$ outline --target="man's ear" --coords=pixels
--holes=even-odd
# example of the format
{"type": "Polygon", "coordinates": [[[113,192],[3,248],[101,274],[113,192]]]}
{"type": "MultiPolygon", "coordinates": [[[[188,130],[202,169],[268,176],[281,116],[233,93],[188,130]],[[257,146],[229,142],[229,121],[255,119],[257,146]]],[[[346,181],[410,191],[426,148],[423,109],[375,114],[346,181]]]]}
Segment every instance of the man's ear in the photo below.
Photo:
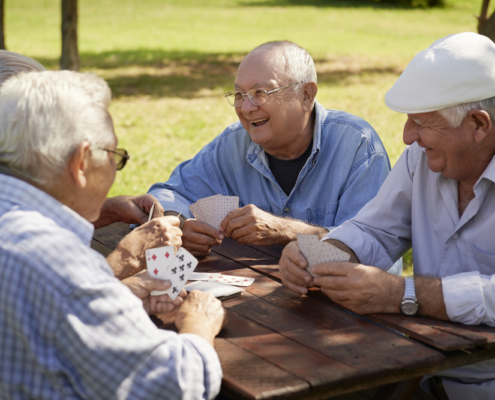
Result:
{"type": "Polygon", "coordinates": [[[89,161],[91,157],[91,151],[89,142],[83,140],[76,149],[71,156],[68,164],[69,168],[69,174],[72,180],[74,181],[78,188],[85,188],[87,184],[87,177],[88,169],[90,164],[89,161]]]}
{"type": "Polygon", "coordinates": [[[490,133],[492,129],[493,125],[490,116],[486,111],[482,110],[470,110],[467,116],[470,120],[471,124],[473,124],[474,130],[474,136],[473,138],[476,143],[482,142],[490,133]]]}
{"type": "Polygon", "coordinates": [[[312,111],[312,109],[316,95],[318,90],[317,85],[313,82],[310,82],[303,84],[303,109],[306,113],[312,111]]]}

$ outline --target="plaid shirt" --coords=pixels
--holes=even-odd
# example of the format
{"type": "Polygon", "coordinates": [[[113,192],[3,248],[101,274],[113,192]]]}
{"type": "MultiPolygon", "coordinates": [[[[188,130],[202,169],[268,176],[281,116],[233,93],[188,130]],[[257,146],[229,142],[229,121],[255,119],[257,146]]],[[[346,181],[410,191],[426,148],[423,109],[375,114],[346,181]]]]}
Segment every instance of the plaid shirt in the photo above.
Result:
{"type": "Polygon", "coordinates": [[[220,388],[222,373],[218,358],[214,350],[204,339],[192,334],[181,334],[157,329],[146,314],[139,299],[115,278],[104,257],[89,248],[94,226],[44,192],[20,180],[0,174],[0,399],[106,399],[210,399],[215,397],[220,388]]]}

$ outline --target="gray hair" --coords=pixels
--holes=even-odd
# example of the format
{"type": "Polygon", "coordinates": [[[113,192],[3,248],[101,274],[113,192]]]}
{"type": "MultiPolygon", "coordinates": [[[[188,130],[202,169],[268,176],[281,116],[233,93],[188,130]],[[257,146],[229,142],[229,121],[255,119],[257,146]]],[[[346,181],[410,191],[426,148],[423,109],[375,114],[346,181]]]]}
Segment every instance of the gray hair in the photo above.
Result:
{"type": "Polygon", "coordinates": [[[251,52],[262,50],[268,50],[280,47],[285,58],[285,71],[288,77],[295,82],[302,83],[312,82],[317,83],[317,75],[313,59],[307,50],[293,42],[289,41],[270,41],[272,42],[267,42],[255,48],[251,52]]]}
{"type": "Polygon", "coordinates": [[[492,121],[495,121],[495,97],[491,97],[483,100],[467,103],[460,104],[442,109],[437,111],[447,120],[451,127],[456,128],[460,126],[462,122],[466,117],[469,111],[475,109],[482,110],[486,111],[489,115],[492,121]]]}
{"type": "Polygon", "coordinates": [[[12,76],[16,75],[21,72],[40,71],[44,71],[47,69],[38,62],[33,59],[23,55],[13,52],[5,50],[0,50],[0,85],[2,85],[6,80],[12,76]]]}
{"type": "Polygon", "coordinates": [[[111,118],[107,110],[111,97],[110,89],[104,80],[92,74],[82,74],[70,71],[46,71],[21,73],[7,80],[0,89],[0,165],[19,177],[41,185],[50,185],[59,179],[65,172],[69,158],[83,141],[88,141],[91,145],[93,158],[99,165],[107,156],[107,152],[98,150],[115,142],[111,118]]]}

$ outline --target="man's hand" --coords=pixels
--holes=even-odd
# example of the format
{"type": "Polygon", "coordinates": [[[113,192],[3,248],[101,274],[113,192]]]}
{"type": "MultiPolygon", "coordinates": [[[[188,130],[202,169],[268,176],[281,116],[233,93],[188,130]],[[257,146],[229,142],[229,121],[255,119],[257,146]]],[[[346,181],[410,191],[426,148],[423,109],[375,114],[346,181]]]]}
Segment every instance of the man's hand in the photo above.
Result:
{"type": "Polygon", "coordinates": [[[212,294],[194,290],[189,293],[189,294],[176,315],[175,323],[180,333],[194,333],[204,338],[213,346],[214,337],[219,333],[221,329],[227,322],[225,310],[219,300],[215,298],[212,294]]]}
{"type": "Polygon", "coordinates": [[[186,290],[182,289],[176,299],[172,300],[168,295],[150,296],[150,292],[154,290],[162,291],[170,288],[172,282],[157,279],[150,277],[147,271],[143,271],[133,276],[120,281],[124,284],[140,299],[142,300],[145,311],[149,314],[157,315],[172,312],[183,303],[183,301],[187,294],[186,290]]]}
{"type": "Polygon", "coordinates": [[[222,222],[220,228],[228,236],[242,244],[252,244],[264,246],[268,246],[276,244],[286,244],[296,239],[296,232],[308,234],[317,234],[320,238],[329,232],[326,228],[310,225],[302,221],[286,218],[278,217],[262,210],[251,204],[234,210],[227,215],[222,222]]]}
{"type": "Polygon", "coordinates": [[[278,244],[283,244],[282,238],[285,232],[285,225],[283,219],[261,210],[254,205],[250,204],[241,208],[236,209],[230,212],[224,219],[221,224],[220,228],[225,234],[238,242],[244,244],[253,244],[267,246],[278,244]]]}
{"type": "Polygon", "coordinates": [[[182,232],[179,228],[180,221],[178,217],[168,216],[153,219],[148,223],[143,224],[124,237],[117,247],[114,252],[107,257],[108,262],[112,268],[117,278],[122,279],[132,275],[146,268],[145,251],[150,248],[154,248],[166,246],[174,246],[177,251],[181,244],[181,240],[182,232]]]}
{"type": "Polygon", "coordinates": [[[313,266],[313,271],[317,276],[314,281],[328,297],[335,302],[352,311],[359,314],[384,313],[400,313],[400,305],[404,292],[404,278],[389,274],[379,268],[346,262],[328,262],[313,266]]]}
{"type": "Polygon", "coordinates": [[[208,255],[210,253],[212,246],[221,244],[224,237],[224,234],[218,230],[207,224],[193,219],[189,219],[185,221],[182,229],[183,235],[182,239],[183,247],[196,256],[208,255]]]}
{"type": "Polygon", "coordinates": [[[293,241],[285,247],[282,253],[279,266],[283,284],[291,290],[301,295],[307,293],[307,288],[315,285],[313,278],[305,269],[307,266],[307,261],[300,251],[298,245],[297,241],[293,241]]]}
{"type": "Polygon", "coordinates": [[[145,224],[148,220],[148,215],[154,203],[155,206],[153,215],[153,219],[164,215],[164,209],[155,197],[149,194],[137,196],[119,196],[111,198],[107,198],[101,210],[99,219],[93,223],[96,229],[110,224],[115,222],[134,223],[145,224]]]}

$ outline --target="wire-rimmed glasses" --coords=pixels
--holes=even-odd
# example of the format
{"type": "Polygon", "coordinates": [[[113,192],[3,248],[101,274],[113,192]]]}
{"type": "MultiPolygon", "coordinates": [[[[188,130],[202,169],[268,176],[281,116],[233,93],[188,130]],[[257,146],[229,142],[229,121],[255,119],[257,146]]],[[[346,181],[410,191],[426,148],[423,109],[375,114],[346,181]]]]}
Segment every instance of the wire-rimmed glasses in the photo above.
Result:
{"type": "Polygon", "coordinates": [[[128,159],[130,159],[130,155],[128,153],[125,149],[117,149],[113,150],[102,148],[100,149],[114,154],[115,161],[116,165],[116,170],[119,171],[123,169],[126,164],[128,159]]]}
{"type": "Polygon", "coordinates": [[[268,96],[271,94],[286,88],[287,88],[300,84],[298,83],[295,83],[281,87],[268,91],[262,88],[254,89],[249,90],[246,94],[244,94],[238,91],[234,91],[228,92],[225,96],[231,106],[236,107],[241,107],[243,103],[245,97],[247,96],[251,103],[256,106],[260,106],[264,104],[268,101],[268,96]]]}

